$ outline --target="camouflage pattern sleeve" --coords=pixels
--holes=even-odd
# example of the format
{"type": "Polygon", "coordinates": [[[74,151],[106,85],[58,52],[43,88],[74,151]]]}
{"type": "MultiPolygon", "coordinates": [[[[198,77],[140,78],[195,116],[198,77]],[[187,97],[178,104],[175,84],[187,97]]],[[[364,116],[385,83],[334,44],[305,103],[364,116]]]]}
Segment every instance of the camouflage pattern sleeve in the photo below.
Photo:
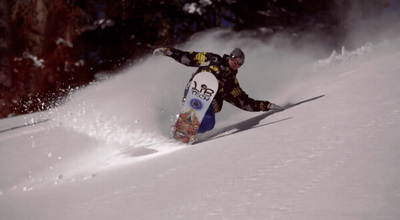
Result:
{"type": "Polygon", "coordinates": [[[203,63],[208,62],[211,60],[214,54],[205,52],[189,52],[183,51],[173,48],[166,48],[166,50],[165,55],[170,57],[174,59],[180,63],[186,65],[186,66],[197,67],[201,66],[203,63]]]}
{"type": "Polygon", "coordinates": [[[269,103],[270,102],[266,101],[255,100],[251,98],[242,90],[236,79],[235,86],[228,92],[226,97],[225,100],[237,107],[246,111],[257,112],[263,111],[267,111],[269,110],[267,107],[269,103]]]}

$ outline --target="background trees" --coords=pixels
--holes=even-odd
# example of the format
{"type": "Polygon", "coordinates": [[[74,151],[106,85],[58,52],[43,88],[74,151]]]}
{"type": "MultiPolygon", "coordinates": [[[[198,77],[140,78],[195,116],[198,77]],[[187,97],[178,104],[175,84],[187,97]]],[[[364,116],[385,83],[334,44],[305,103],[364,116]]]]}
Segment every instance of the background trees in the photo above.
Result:
{"type": "Polygon", "coordinates": [[[72,88],[85,85],[94,80],[96,73],[103,71],[112,72],[123,65],[132,63],[158,46],[169,46],[185,42],[193,33],[212,28],[230,28],[236,31],[247,30],[264,41],[277,32],[285,32],[301,38],[302,34],[311,31],[322,36],[334,48],[341,45],[344,31],[348,27],[343,23],[349,20],[347,11],[356,9],[359,13],[349,19],[363,19],[372,14],[382,13],[388,5],[384,0],[356,0],[352,1],[340,0],[327,1],[309,0],[275,0],[257,1],[235,0],[181,0],[161,1],[139,0],[2,0],[0,4],[0,49],[1,53],[0,74],[0,118],[49,108],[54,101],[72,88]]]}

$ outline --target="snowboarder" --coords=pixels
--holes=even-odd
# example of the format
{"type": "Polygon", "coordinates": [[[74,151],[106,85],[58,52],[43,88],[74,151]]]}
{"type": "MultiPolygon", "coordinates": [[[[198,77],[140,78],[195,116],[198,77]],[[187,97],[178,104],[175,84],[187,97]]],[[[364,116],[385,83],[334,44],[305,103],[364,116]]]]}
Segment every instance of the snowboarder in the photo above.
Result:
{"type": "MultiPolygon", "coordinates": [[[[160,55],[168,56],[185,65],[198,68],[192,77],[200,72],[210,72],[214,74],[218,81],[219,89],[215,97],[205,115],[198,131],[198,133],[204,133],[213,129],[215,124],[215,114],[221,111],[224,100],[243,110],[255,112],[274,110],[275,111],[280,111],[285,110],[281,107],[268,101],[255,100],[249,97],[241,88],[236,77],[238,70],[244,63],[245,55],[240,48],[235,48],[229,55],[225,54],[222,57],[217,54],[206,52],[188,52],[173,48],[159,48],[154,50],[153,54],[157,56],[160,55]]],[[[185,99],[188,88],[190,84],[190,80],[185,90],[184,99],[185,99]]]]}

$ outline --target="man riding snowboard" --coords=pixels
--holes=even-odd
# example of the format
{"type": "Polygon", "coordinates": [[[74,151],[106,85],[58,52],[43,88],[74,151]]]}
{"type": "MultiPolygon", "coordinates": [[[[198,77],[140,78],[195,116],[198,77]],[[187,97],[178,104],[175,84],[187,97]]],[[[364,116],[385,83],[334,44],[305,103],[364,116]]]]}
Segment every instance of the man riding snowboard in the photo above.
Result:
{"type": "MultiPolygon", "coordinates": [[[[224,101],[226,101],[241,109],[248,111],[256,112],[273,110],[276,111],[281,111],[285,109],[268,101],[255,100],[249,97],[241,88],[236,77],[239,68],[244,64],[245,56],[242,50],[238,48],[234,49],[229,55],[224,54],[222,57],[217,54],[205,52],[187,52],[172,48],[159,48],[153,51],[153,55],[163,55],[168,56],[185,65],[198,68],[192,77],[200,72],[210,72],[218,79],[219,89],[204,117],[199,128],[198,133],[203,133],[212,130],[215,124],[215,113],[220,112],[224,101]]],[[[184,99],[185,98],[190,84],[191,78],[185,91],[184,99]]]]}

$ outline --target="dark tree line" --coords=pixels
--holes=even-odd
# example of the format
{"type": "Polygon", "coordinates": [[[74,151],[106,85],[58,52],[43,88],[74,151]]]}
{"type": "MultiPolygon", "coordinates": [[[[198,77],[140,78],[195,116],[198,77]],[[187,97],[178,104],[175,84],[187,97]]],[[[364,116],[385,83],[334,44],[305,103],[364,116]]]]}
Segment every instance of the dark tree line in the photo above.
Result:
{"type": "Polygon", "coordinates": [[[112,74],[113,70],[127,64],[132,64],[138,59],[160,45],[167,46],[185,42],[196,32],[212,28],[230,28],[236,31],[248,30],[253,32],[261,39],[267,40],[272,35],[278,32],[299,33],[313,31],[330,39],[333,46],[339,41],[344,30],[342,17],[350,8],[358,7],[362,16],[382,12],[387,5],[382,0],[334,0],[330,1],[310,0],[271,0],[259,1],[237,0],[176,0],[164,1],[142,0],[0,0],[0,118],[36,111],[45,110],[72,88],[85,85],[95,80],[95,73],[106,71],[112,74]]]}

